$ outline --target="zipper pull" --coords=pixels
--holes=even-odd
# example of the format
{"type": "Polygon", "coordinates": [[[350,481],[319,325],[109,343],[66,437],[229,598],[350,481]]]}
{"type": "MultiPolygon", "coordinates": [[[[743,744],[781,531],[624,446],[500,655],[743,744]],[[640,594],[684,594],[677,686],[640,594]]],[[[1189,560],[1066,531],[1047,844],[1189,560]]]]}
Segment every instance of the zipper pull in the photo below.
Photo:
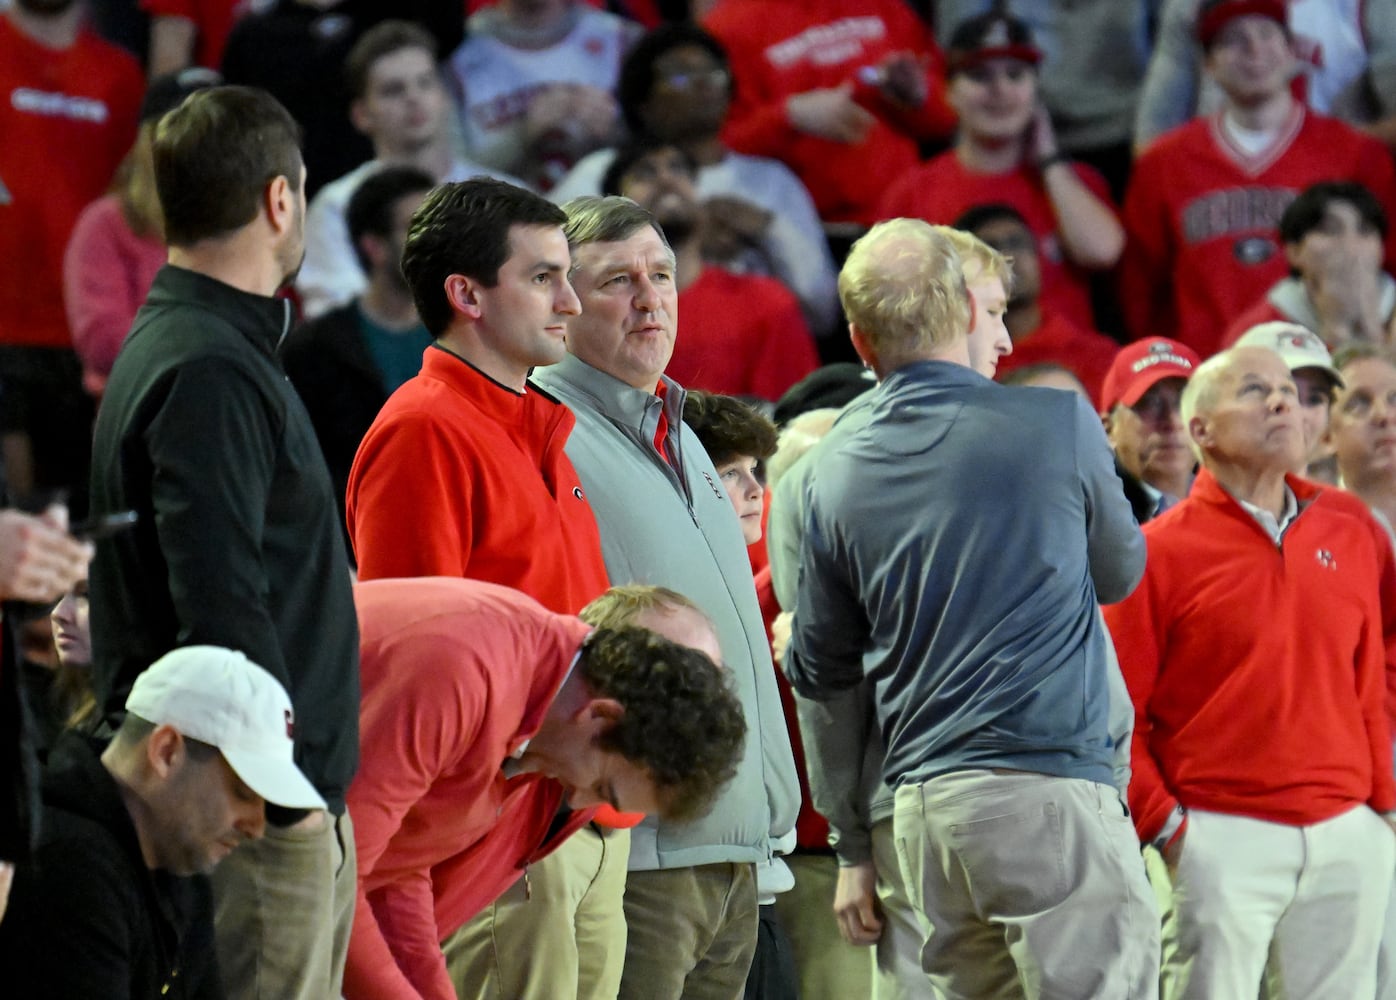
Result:
{"type": "Polygon", "coordinates": [[[532,895],[531,883],[528,864],[527,866],[526,864],[523,877],[525,886],[525,893],[526,901],[531,900],[532,895]]]}

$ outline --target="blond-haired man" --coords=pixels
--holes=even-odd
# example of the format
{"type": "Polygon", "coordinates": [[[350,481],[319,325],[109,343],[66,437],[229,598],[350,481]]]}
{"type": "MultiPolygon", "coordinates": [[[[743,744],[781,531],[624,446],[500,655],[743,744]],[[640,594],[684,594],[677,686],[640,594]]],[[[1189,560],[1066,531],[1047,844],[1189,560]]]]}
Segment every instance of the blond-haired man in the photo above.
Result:
{"type": "Polygon", "coordinates": [[[1143,570],[1143,540],[1120,490],[1104,435],[1087,402],[1069,393],[994,385],[978,369],[984,347],[970,333],[973,302],[952,242],[923,222],[901,219],[877,225],[854,246],[839,281],[854,347],[881,378],[866,424],[823,460],[810,490],[793,640],[785,666],[798,693],[828,699],[866,679],[887,744],[882,776],[895,790],[894,831],[911,897],[930,928],[921,963],[942,996],[1153,996],[1157,989],[1158,922],[1125,810],[1115,789],[1108,721],[1106,638],[1095,607],[1096,595],[1115,601],[1131,591],[1143,570]],[[1081,940],[1109,940],[1108,949],[1082,950],[1081,940]]]}

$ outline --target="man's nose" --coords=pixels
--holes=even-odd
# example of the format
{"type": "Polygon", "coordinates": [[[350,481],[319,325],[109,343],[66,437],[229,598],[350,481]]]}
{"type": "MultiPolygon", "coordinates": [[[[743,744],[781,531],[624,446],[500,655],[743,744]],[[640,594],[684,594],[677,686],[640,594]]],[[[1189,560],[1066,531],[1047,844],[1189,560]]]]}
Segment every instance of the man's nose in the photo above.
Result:
{"type": "Polygon", "coordinates": [[[237,829],[250,839],[260,839],[264,834],[266,822],[264,805],[259,802],[249,807],[236,825],[237,829]]]}
{"type": "Polygon", "coordinates": [[[660,302],[657,288],[651,279],[647,276],[640,276],[635,285],[634,304],[637,309],[646,312],[652,312],[658,309],[660,302]]]}
{"type": "Polygon", "coordinates": [[[579,315],[581,311],[580,300],[570,282],[564,279],[559,286],[554,305],[554,312],[559,315],[579,315]]]}

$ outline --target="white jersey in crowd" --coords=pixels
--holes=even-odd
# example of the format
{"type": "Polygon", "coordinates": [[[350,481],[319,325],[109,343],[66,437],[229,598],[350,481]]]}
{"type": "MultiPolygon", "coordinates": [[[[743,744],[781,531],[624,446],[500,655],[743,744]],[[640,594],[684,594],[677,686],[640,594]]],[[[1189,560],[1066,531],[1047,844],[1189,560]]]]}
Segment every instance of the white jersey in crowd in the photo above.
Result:
{"type": "Polygon", "coordinates": [[[522,49],[508,43],[497,12],[489,7],[468,19],[467,38],[447,62],[456,85],[461,108],[461,126],[467,152],[473,159],[499,169],[522,174],[523,126],[529,102],[540,89],[549,84],[568,83],[588,85],[613,93],[624,54],[639,32],[638,26],[620,17],[576,3],[572,10],[573,26],[561,39],[546,48],[522,49]]]}

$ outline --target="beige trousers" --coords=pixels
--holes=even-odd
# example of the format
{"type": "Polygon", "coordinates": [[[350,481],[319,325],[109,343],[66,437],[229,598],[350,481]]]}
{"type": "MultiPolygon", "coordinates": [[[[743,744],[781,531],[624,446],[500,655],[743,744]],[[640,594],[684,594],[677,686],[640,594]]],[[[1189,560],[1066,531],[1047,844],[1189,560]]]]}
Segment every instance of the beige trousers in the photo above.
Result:
{"type": "Polygon", "coordinates": [[[264,838],[241,845],[216,868],[213,875],[216,945],[227,1000],[325,1000],[339,997],[356,895],[357,869],[352,824],[347,810],[339,819],[327,813],[318,829],[267,827],[264,838]]]}
{"type": "Polygon", "coordinates": [[[443,941],[449,976],[460,1000],[615,1000],[625,955],[626,928],[622,905],[630,838],[629,830],[603,830],[587,824],[528,872],[528,880],[518,879],[497,901],[443,941]]]}
{"type": "Polygon", "coordinates": [[[899,859],[913,903],[924,918],[929,932],[922,949],[922,966],[945,1000],[1008,1000],[1050,998],[1150,1000],[1158,996],[1159,920],[1133,828],[1113,787],[1092,781],[1026,773],[966,769],[896,790],[894,828],[899,859]]]}
{"type": "Polygon", "coordinates": [[[630,872],[627,877],[625,907],[628,935],[620,999],[630,1000],[741,1000],[756,945],[759,919],[754,865],[722,863],[677,869],[630,872]]]}

